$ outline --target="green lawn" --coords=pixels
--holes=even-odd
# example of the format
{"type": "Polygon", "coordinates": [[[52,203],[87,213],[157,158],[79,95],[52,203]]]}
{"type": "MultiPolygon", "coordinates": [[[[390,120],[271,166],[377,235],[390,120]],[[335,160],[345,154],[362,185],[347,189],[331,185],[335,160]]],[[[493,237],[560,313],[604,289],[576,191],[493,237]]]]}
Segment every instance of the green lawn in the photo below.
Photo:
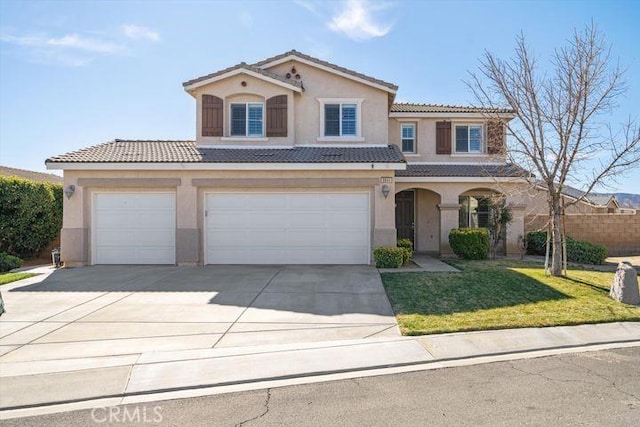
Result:
{"type": "Polygon", "coordinates": [[[19,272],[15,273],[0,273],[0,285],[8,284],[9,283],[27,278],[31,277],[36,275],[33,273],[28,273],[19,272]]]}
{"type": "Polygon", "coordinates": [[[568,325],[621,321],[640,321],[640,308],[616,302],[608,297],[609,287],[614,274],[610,272],[568,270],[568,278],[547,277],[539,264],[508,260],[500,261],[464,261],[456,260],[449,263],[460,269],[462,273],[390,273],[381,275],[403,335],[418,335],[449,332],[511,328],[568,325]]]}

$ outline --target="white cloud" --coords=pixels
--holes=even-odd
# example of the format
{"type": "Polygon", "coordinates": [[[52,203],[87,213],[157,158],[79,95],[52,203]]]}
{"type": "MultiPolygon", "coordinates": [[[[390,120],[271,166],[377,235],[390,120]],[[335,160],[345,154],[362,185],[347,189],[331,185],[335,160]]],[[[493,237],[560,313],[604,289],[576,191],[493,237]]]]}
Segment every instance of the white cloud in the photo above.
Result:
{"type": "Polygon", "coordinates": [[[117,53],[124,50],[124,46],[115,43],[84,37],[77,34],[70,34],[57,38],[49,38],[43,41],[44,46],[49,46],[55,48],[64,48],[75,49],[88,52],[99,53],[107,53],[105,54],[117,53]]]}
{"type": "Polygon", "coordinates": [[[348,37],[356,41],[364,41],[369,39],[386,35],[392,29],[393,25],[380,23],[373,15],[390,7],[390,3],[375,3],[370,1],[360,0],[349,0],[343,3],[344,8],[336,13],[332,18],[328,25],[330,29],[338,33],[342,33],[348,37]]]}
{"type": "Polygon", "coordinates": [[[294,3],[312,13],[317,13],[316,5],[315,4],[305,0],[294,0],[294,3]]]}
{"type": "Polygon", "coordinates": [[[125,54],[129,52],[129,44],[134,43],[130,40],[144,40],[159,41],[159,34],[145,27],[127,24],[120,27],[120,31],[114,33],[89,36],[77,33],[69,33],[58,36],[54,36],[44,33],[35,33],[27,35],[0,34],[0,42],[23,48],[19,53],[24,54],[31,62],[63,65],[76,67],[86,65],[99,56],[125,54]]]}
{"type": "Polygon", "coordinates": [[[130,24],[122,25],[122,31],[125,36],[131,39],[136,40],[140,40],[159,41],[160,37],[159,33],[148,28],[147,27],[130,24]]]}

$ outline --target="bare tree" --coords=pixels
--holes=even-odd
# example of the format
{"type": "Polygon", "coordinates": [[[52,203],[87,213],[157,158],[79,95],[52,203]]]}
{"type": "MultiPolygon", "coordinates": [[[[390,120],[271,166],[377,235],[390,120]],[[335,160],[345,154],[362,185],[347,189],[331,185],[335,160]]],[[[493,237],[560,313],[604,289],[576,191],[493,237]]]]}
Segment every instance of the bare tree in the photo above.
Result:
{"type": "MultiPolygon", "coordinates": [[[[509,160],[530,170],[535,176],[537,186],[542,183],[548,193],[549,220],[551,232],[552,274],[559,277],[562,273],[562,217],[564,210],[562,195],[564,186],[574,182],[584,189],[585,196],[595,188],[608,185],[618,176],[640,163],[640,129],[631,118],[616,131],[606,120],[627,88],[623,79],[624,71],[610,56],[610,46],[592,22],[582,31],[576,31],[566,45],[554,51],[545,70],[541,70],[522,34],[516,38],[515,57],[504,60],[487,51],[480,60],[479,73],[471,73],[471,80],[467,82],[480,106],[488,108],[509,108],[514,111],[515,119],[506,124],[509,148],[508,152],[509,160]]],[[[581,197],[570,204],[580,202],[581,197]]]]}

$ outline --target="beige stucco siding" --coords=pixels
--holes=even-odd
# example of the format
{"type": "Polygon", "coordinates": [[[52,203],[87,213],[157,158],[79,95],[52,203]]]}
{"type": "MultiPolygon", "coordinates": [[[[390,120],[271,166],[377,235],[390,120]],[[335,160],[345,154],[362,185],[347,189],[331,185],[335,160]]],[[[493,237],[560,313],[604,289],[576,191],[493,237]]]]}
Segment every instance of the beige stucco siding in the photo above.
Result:
{"type": "Polygon", "coordinates": [[[316,144],[321,131],[319,98],[363,98],[361,114],[361,128],[364,139],[363,144],[387,144],[388,126],[388,93],[384,91],[296,61],[292,61],[274,66],[268,70],[280,75],[286,75],[294,66],[304,85],[304,92],[296,97],[295,108],[295,131],[297,144],[316,144]]]}
{"type": "Polygon", "coordinates": [[[198,145],[229,145],[240,146],[249,144],[256,145],[276,145],[293,146],[295,139],[295,111],[292,107],[295,103],[295,97],[300,95],[292,90],[273,83],[244,74],[240,74],[195,89],[193,95],[196,99],[196,141],[198,145]],[[266,140],[259,140],[252,138],[236,138],[230,139],[230,102],[258,102],[265,103],[267,99],[279,95],[287,95],[288,103],[288,114],[287,118],[288,128],[287,137],[271,137],[266,140]],[[214,95],[224,100],[223,125],[223,137],[202,137],[202,98],[204,94],[214,95]],[[246,86],[241,85],[245,82],[246,86]]]}
{"type": "MultiPolygon", "coordinates": [[[[454,163],[473,163],[496,162],[505,162],[505,156],[481,154],[483,155],[465,154],[455,153],[455,124],[483,124],[484,120],[475,118],[466,119],[457,117],[437,118],[426,118],[416,117],[414,118],[389,118],[389,143],[402,147],[401,140],[401,125],[404,123],[412,123],[416,124],[416,148],[415,153],[405,153],[408,162],[431,162],[454,163]],[[436,121],[452,121],[452,154],[448,155],[436,154],[436,121]]],[[[486,149],[486,125],[484,128],[485,135],[483,141],[486,149]]]]}
{"type": "Polygon", "coordinates": [[[370,222],[372,247],[395,244],[394,183],[386,184],[391,187],[390,197],[384,198],[381,189],[381,177],[393,177],[393,170],[364,170],[360,171],[320,170],[280,170],[274,171],[256,170],[206,171],[156,170],[150,171],[128,170],[65,170],[65,185],[76,185],[76,190],[72,198],[64,198],[64,208],[62,238],[62,258],[69,266],[90,264],[92,253],[92,209],[93,197],[96,193],[109,192],[172,192],[176,194],[176,259],[178,264],[201,264],[203,260],[203,244],[202,233],[204,221],[204,199],[206,194],[218,192],[258,193],[279,192],[369,192],[371,215],[370,222]],[[122,181],[130,181],[133,185],[124,185],[122,181]]]}

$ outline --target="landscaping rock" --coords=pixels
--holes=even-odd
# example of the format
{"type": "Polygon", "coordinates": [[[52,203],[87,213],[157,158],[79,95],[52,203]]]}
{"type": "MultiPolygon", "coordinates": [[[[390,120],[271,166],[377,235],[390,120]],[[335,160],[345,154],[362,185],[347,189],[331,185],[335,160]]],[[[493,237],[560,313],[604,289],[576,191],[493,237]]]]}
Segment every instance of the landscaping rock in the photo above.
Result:
{"type": "Polygon", "coordinates": [[[615,300],[623,303],[635,305],[640,305],[640,292],[638,282],[637,272],[629,262],[624,261],[619,263],[610,291],[609,296],[615,300]]]}

